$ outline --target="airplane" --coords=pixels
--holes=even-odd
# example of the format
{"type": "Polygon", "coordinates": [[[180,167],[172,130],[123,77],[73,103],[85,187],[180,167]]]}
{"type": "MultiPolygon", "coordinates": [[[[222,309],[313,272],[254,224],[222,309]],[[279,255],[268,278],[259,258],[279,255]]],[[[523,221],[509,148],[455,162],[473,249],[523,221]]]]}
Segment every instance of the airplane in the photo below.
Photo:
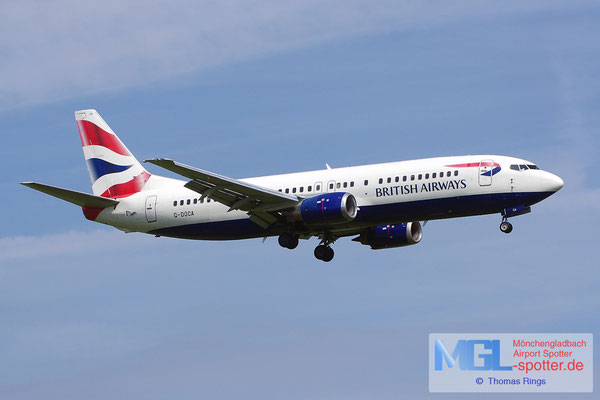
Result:
{"type": "Polygon", "coordinates": [[[288,249],[297,248],[300,239],[319,238],[320,242],[313,251],[316,259],[328,262],[335,256],[331,246],[338,238],[354,236],[353,240],[376,250],[414,245],[420,242],[423,236],[422,221],[500,213],[501,217],[500,231],[510,233],[514,227],[507,219],[529,213],[532,206],[561,189],[564,183],[560,177],[541,169],[531,161],[500,155],[476,155],[443,157],[338,168],[332,168],[326,164],[327,169],[241,179],[236,179],[200,169],[166,158],[144,160],[186,178],[182,180],[152,174],[145,169],[94,109],[75,111],[75,117],[94,194],[85,193],[34,182],[21,182],[26,186],[82,207],[84,216],[89,220],[112,226],[126,232],[138,232],[176,238],[208,240],[232,240],[278,236],[279,245],[288,249]]]}

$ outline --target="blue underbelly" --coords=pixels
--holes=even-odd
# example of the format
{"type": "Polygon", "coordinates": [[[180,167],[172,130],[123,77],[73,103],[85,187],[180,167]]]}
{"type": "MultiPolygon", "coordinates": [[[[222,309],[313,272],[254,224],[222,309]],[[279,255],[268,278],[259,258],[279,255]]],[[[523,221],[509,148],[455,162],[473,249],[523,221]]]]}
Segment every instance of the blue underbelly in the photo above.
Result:
{"type": "MultiPolygon", "coordinates": [[[[361,207],[355,220],[341,225],[336,225],[335,228],[342,227],[346,229],[357,228],[357,232],[367,226],[374,226],[382,224],[441,219],[499,213],[504,208],[520,205],[530,206],[550,196],[554,192],[531,192],[527,193],[513,193],[487,194],[405,202],[401,202],[361,207]]],[[[288,230],[288,225],[278,223],[266,230],[248,219],[218,221],[176,226],[158,229],[148,232],[155,235],[191,239],[216,240],[233,240],[278,235],[288,230]]]]}

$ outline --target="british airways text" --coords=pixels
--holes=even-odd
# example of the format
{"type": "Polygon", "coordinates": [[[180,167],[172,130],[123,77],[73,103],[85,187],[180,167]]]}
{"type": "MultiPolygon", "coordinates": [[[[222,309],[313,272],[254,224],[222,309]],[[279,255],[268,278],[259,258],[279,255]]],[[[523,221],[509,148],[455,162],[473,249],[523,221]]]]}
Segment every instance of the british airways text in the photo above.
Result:
{"type": "Polygon", "coordinates": [[[389,196],[393,196],[427,192],[431,192],[448,190],[465,189],[467,186],[465,178],[460,180],[454,180],[439,182],[431,182],[419,184],[413,184],[399,185],[377,188],[375,190],[376,197],[389,196]]]}

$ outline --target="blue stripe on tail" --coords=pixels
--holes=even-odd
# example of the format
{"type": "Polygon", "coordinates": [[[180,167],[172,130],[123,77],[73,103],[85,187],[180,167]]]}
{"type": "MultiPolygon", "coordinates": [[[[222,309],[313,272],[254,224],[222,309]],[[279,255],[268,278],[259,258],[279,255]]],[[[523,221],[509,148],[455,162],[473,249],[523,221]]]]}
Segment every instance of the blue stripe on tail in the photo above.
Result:
{"type": "Polygon", "coordinates": [[[92,176],[92,181],[94,182],[101,177],[108,174],[121,172],[125,171],[133,166],[133,164],[124,166],[118,165],[113,164],[101,159],[96,158],[92,158],[85,161],[92,176]]]}

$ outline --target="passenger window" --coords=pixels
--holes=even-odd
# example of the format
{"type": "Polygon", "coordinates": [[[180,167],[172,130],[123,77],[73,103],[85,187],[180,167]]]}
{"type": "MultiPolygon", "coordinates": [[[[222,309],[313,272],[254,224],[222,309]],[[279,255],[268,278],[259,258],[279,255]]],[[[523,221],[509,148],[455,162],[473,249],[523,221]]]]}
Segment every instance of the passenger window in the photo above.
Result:
{"type": "Polygon", "coordinates": [[[180,200],[180,206],[183,206],[184,204],[184,200],[180,200]]]}
{"type": "Polygon", "coordinates": [[[422,178],[422,174],[419,174],[418,176],[418,180],[421,180],[422,178]]]}
{"type": "Polygon", "coordinates": [[[321,186],[320,185],[316,185],[316,189],[314,190],[319,191],[321,190],[321,186]]]}
{"type": "Polygon", "coordinates": [[[312,186],[308,186],[307,189],[308,192],[311,192],[312,190],[312,186]]]}
{"type": "Polygon", "coordinates": [[[285,193],[289,193],[289,188],[286,188],[285,191],[285,193]]]}
{"type": "Polygon", "coordinates": [[[447,171],[446,176],[449,177],[451,176],[451,172],[449,171],[447,171]]]}
{"type": "Polygon", "coordinates": [[[296,187],[292,188],[292,193],[296,193],[296,188],[294,188],[296,187]]]}
{"type": "Polygon", "coordinates": [[[425,175],[425,179],[429,179],[429,173],[426,173],[425,175]]]}
{"type": "Polygon", "coordinates": [[[177,206],[177,201],[174,201],[173,204],[173,206],[177,206]]]}
{"type": "Polygon", "coordinates": [[[382,184],[383,182],[383,178],[379,178],[379,184],[382,184]]]}
{"type": "Polygon", "coordinates": [[[396,183],[399,182],[399,176],[397,176],[396,175],[395,180],[396,183]]]}
{"type": "Polygon", "coordinates": [[[341,186],[342,185],[338,182],[336,185],[336,186],[338,190],[341,186]]]}
{"type": "Polygon", "coordinates": [[[190,205],[191,201],[189,198],[187,201],[187,205],[190,205]]]}
{"type": "Polygon", "coordinates": [[[458,176],[458,170],[455,170],[454,172],[454,176],[458,176]]]}
{"type": "Polygon", "coordinates": [[[347,186],[347,182],[344,182],[343,185],[344,188],[348,187],[347,186]]]}
{"type": "Polygon", "coordinates": [[[442,172],[440,172],[439,175],[440,178],[443,178],[444,177],[444,173],[442,172]]]}
{"type": "Polygon", "coordinates": [[[352,180],[350,183],[350,187],[354,187],[354,183],[352,180]]]}
{"type": "Polygon", "coordinates": [[[282,192],[282,189],[278,189],[279,192],[282,192]]]}
{"type": "Polygon", "coordinates": [[[329,184],[329,188],[331,191],[334,187],[334,184],[332,183],[329,184]]]}
{"type": "Polygon", "coordinates": [[[367,186],[368,184],[368,180],[364,180],[364,186],[367,186]]]}
{"type": "Polygon", "coordinates": [[[304,190],[304,188],[302,187],[301,188],[300,186],[299,191],[301,194],[304,190]]]}
{"type": "Polygon", "coordinates": [[[387,179],[387,183],[391,183],[391,177],[388,177],[387,179]]]}
{"type": "Polygon", "coordinates": [[[204,198],[201,198],[200,201],[201,204],[205,203],[204,202],[204,198]]]}
{"type": "Polygon", "coordinates": [[[194,197],[193,204],[197,204],[198,200],[199,199],[195,198],[194,197]]]}
{"type": "Polygon", "coordinates": [[[435,174],[437,173],[432,173],[432,178],[435,179],[437,175],[435,174]]]}
{"type": "Polygon", "coordinates": [[[403,176],[403,179],[402,179],[405,183],[407,180],[407,176],[403,176]]]}
{"type": "Polygon", "coordinates": [[[411,175],[411,181],[414,181],[415,179],[415,175],[411,175]]]}

